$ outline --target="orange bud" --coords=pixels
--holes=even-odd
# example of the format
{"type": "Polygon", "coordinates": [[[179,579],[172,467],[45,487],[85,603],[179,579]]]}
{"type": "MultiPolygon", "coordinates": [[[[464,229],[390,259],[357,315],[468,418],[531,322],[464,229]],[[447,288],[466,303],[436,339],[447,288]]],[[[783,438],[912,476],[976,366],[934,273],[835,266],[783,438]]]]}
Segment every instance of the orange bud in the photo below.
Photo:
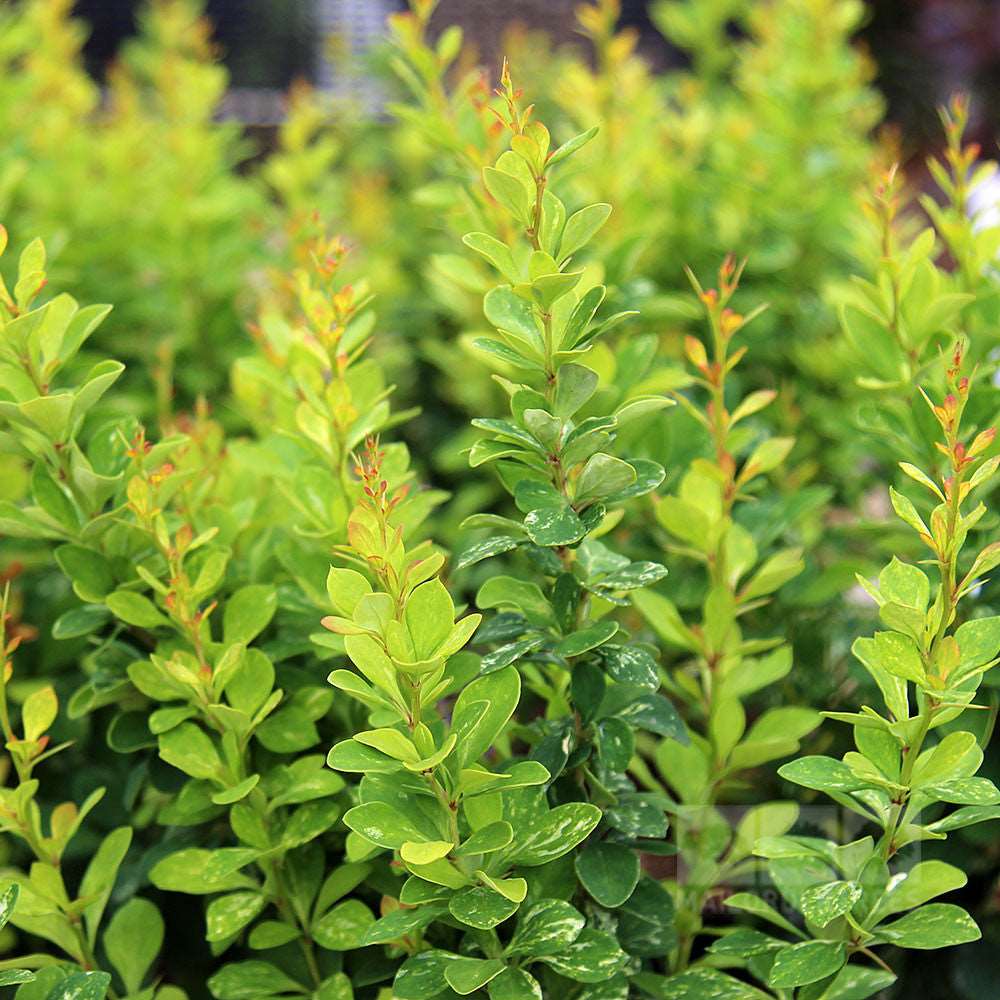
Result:
{"type": "Polygon", "coordinates": [[[686,335],[684,341],[685,354],[693,366],[703,372],[708,372],[708,360],[706,351],[702,342],[697,338],[691,335],[686,335]]]}

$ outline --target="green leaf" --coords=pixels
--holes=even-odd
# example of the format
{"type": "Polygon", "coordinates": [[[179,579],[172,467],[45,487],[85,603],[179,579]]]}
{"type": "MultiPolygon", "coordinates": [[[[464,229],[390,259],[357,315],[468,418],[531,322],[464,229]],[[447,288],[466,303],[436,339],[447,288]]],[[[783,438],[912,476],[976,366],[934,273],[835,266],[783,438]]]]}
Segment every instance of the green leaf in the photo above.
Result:
{"type": "Polygon", "coordinates": [[[612,714],[610,710],[614,705],[614,715],[633,726],[686,744],[688,740],[687,731],[682,720],[674,706],[665,696],[647,691],[637,695],[621,684],[619,697],[628,695],[628,703],[620,707],[610,699],[614,696],[610,693],[602,708],[602,714],[612,714]]]}
{"type": "Polygon", "coordinates": [[[954,778],[965,778],[976,772],[982,761],[982,753],[974,734],[966,731],[949,732],[934,748],[923,752],[917,759],[912,772],[912,784],[914,788],[940,784],[954,778]]]}
{"type": "Polygon", "coordinates": [[[543,1000],[543,995],[539,983],[529,973],[519,968],[508,967],[496,977],[489,982],[488,989],[490,1000],[543,1000]]]}
{"type": "Polygon", "coordinates": [[[233,869],[222,874],[217,867],[220,851],[195,848],[188,848],[168,855],[153,865],[150,871],[150,880],[158,889],[193,894],[208,894],[235,889],[253,887],[253,882],[233,869]]]}
{"type": "Polygon", "coordinates": [[[929,602],[930,588],[929,580],[924,572],[917,567],[904,563],[894,557],[879,575],[879,591],[886,600],[923,611],[929,602]]]}
{"type": "Polygon", "coordinates": [[[431,658],[449,635],[454,623],[454,605],[448,592],[439,578],[435,577],[417,587],[411,594],[406,604],[404,616],[417,659],[422,660],[431,658]]]}
{"type": "Polygon", "coordinates": [[[915,949],[934,949],[962,944],[977,940],[981,937],[981,932],[972,917],[961,907],[945,903],[930,903],[910,912],[895,922],[879,926],[876,931],[879,940],[889,942],[901,947],[915,949]]]}
{"type": "Polygon", "coordinates": [[[890,674],[918,684],[926,684],[926,675],[920,655],[912,639],[898,632],[877,632],[874,636],[874,650],[878,664],[890,674]]]}
{"type": "Polygon", "coordinates": [[[588,803],[572,802],[563,804],[531,820],[519,832],[513,851],[507,853],[510,863],[525,866],[535,866],[544,864],[566,854],[589,835],[601,819],[601,812],[597,807],[588,803]]]}
{"type": "Polygon", "coordinates": [[[255,950],[265,950],[280,947],[299,938],[301,934],[296,926],[278,921],[263,921],[255,926],[251,931],[248,940],[249,947],[255,950]]]}
{"type": "Polygon", "coordinates": [[[501,973],[506,967],[504,962],[497,959],[460,958],[445,967],[444,972],[447,983],[460,995],[469,995],[484,986],[501,973]]]}
{"type": "Polygon", "coordinates": [[[866,1000],[895,983],[896,977],[892,972],[878,968],[848,964],[837,973],[830,983],[819,983],[814,988],[817,992],[806,997],[803,990],[802,1000],[866,1000]]]}
{"type": "Polygon", "coordinates": [[[870,787],[870,783],[858,777],[846,764],[833,758],[822,756],[807,756],[787,763],[778,769],[778,774],[787,780],[799,785],[816,790],[831,792],[850,792],[870,787]]]}
{"type": "Polygon", "coordinates": [[[574,632],[563,639],[554,647],[553,652],[558,655],[567,658],[577,657],[590,650],[598,647],[609,641],[618,631],[618,624],[612,621],[603,621],[594,624],[584,629],[574,632]]]}
{"type": "Polygon", "coordinates": [[[1000,806],[968,806],[954,811],[942,819],[928,825],[927,829],[933,832],[943,833],[984,822],[1000,818],[1000,806]]]}
{"type": "Polygon", "coordinates": [[[370,925],[365,932],[362,945],[383,944],[398,940],[422,930],[446,912],[446,907],[440,904],[426,904],[418,907],[404,908],[391,911],[370,925]]]}
{"type": "Polygon", "coordinates": [[[331,748],[327,757],[328,766],[337,770],[361,773],[392,773],[402,769],[401,764],[396,760],[377,750],[359,743],[352,738],[342,741],[331,748]]]}
{"type": "Polygon", "coordinates": [[[487,886],[471,886],[460,890],[448,902],[449,911],[455,918],[463,923],[481,930],[491,929],[509,918],[518,908],[518,904],[487,886]]]}
{"type": "Polygon", "coordinates": [[[726,905],[735,909],[750,913],[767,921],[798,937],[803,937],[802,932],[769,903],[753,894],[745,892],[737,892],[725,900],[726,905]]]}
{"type": "Polygon", "coordinates": [[[505,172],[494,167],[485,167],[483,173],[483,177],[485,185],[490,194],[520,222],[526,225],[530,220],[530,208],[531,196],[523,183],[517,178],[505,172]]]}
{"type": "Polygon", "coordinates": [[[514,283],[518,281],[519,275],[510,250],[507,245],[485,233],[475,232],[467,234],[463,237],[463,243],[489,260],[508,282],[514,283]]]}
{"type": "Polygon", "coordinates": [[[115,586],[115,579],[109,562],[100,552],[84,546],[72,544],[61,546],[54,553],[57,562],[73,583],[74,590],[83,601],[91,603],[102,602],[115,586]]]}
{"type": "Polygon", "coordinates": [[[97,930],[116,881],[119,868],[127,853],[132,839],[132,828],[123,826],[111,831],[103,840],[91,858],[80,885],[79,897],[91,899],[83,910],[84,923],[87,929],[88,942],[92,945],[96,940],[97,930]]]}
{"type": "Polygon", "coordinates": [[[484,298],[484,312],[488,320],[497,328],[515,335],[530,345],[535,345],[539,340],[539,327],[530,303],[516,294],[510,286],[503,285],[491,289],[484,298]]]}
{"type": "Polygon", "coordinates": [[[638,883],[640,875],[640,864],[638,854],[627,846],[610,842],[603,842],[587,847],[577,855],[574,862],[577,875],[583,885],[595,901],[608,908],[620,907],[631,895],[638,883]]]}
{"type": "Polygon", "coordinates": [[[576,504],[584,504],[608,498],[627,489],[638,481],[636,470],[630,463],[599,451],[588,459],[576,482],[575,493],[576,504]]]}
{"type": "Polygon", "coordinates": [[[142,628],[151,628],[168,624],[166,618],[147,597],[132,591],[118,590],[108,595],[104,601],[114,616],[127,624],[142,628]]]}
{"type": "Polygon", "coordinates": [[[575,512],[567,504],[561,507],[545,507],[529,511],[524,520],[524,527],[531,541],[540,546],[547,547],[570,546],[580,541],[587,532],[587,528],[575,512]]]}
{"type": "Polygon", "coordinates": [[[313,721],[303,709],[295,705],[287,705],[266,719],[257,729],[255,735],[259,742],[270,751],[283,754],[299,752],[315,745],[319,740],[319,733],[313,721]]]}
{"type": "Polygon", "coordinates": [[[666,954],[676,945],[675,906],[673,897],[660,883],[645,875],[618,911],[618,938],[623,948],[631,955],[641,958],[650,958],[666,954]]]}
{"type": "Polygon", "coordinates": [[[260,779],[260,774],[254,774],[225,790],[212,795],[212,802],[219,805],[229,805],[244,799],[256,786],[260,779]]]}
{"type": "Polygon", "coordinates": [[[825,927],[835,919],[849,912],[862,895],[862,887],[854,882],[836,881],[827,884],[810,887],[802,895],[801,908],[804,917],[812,923],[821,928],[825,927]]]}
{"type": "Polygon", "coordinates": [[[582,914],[569,903],[558,899],[543,899],[522,910],[516,930],[504,952],[508,957],[521,956],[536,958],[562,951],[576,939],[586,924],[582,914]]]}
{"type": "Polygon", "coordinates": [[[54,689],[47,685],[32,692],[26,699],[22,707],[22,723],[25,740],[35,741],[45,734],[55,720],[58,713],[58,700],[54,689]]]}
{"type": "Polygon", "coordinates": [[[777,989],[785,989],[815,982],[834,974],[845,964],[846,958],[845,946],[841,942],[819,941],[806,941],[794,944],[777,952],[768,977],[768,985],[777,989]]]}
{"type": "Polygon", "coordinates": [[[660,564],[647,561],[631,562],[628,566],[602,576],[594,585],[603,590],[615,592],[627,592],[651,585],[667,575],[667,569],[660,564]]]}
{"type": "Polygon", "coordinates": [[[564,227],[558,255],[560,261],[570,256],[589,242],[597,231],[604,225],[611,213],[611,205],[602,203],[598,203],[580,209],[568,218],[564,227]]]}
{"type": "Polygon", "coordinates": [[[612,646],[604,645],[601,650],[601,659],[610,677],[620,683],[655,690],[659,688],[660,684],[656,661],[647,650],[636,646],[612,646]]]}
{"type": "Polygon", "coordinates": [[[933,859],[915,864],[906,874],[893,877],[886,892],[873,908],[871,918],[880,920],[895,913],[913,909],[935,897],[966,886],[967,878],[963,871],[941,860],[933,859]]]}
{"type": "MultiPolygon", "coordinates": [[[[467,839],[462,843],[456,851],[456,855],[463,856],[490,853],[507,847],[513,840],[513,829],[510,824],[504,821],[497,821],[477,830],[467,839]]],[[[511,787],[509,783],[504,782],[500,787],[507,789],[511,787]]]]}
{"type": "Polygon", "coordinates": [[[438,997],[442,990],[442,983],[445,979],[447,968],[452,964],[461,960],[460,956],[439,950],[428,950],[417,954],[407,959],[398,970],[393,985],[393,996],[399,1000],[431,1000],[438,997]]]}
{"type": "Polygon", "coordinates": [[[655,995],[664,1000],[771,1000],[771,994],[763,992],[718,970],[710,969],[693,969],[667,979],[655,995]]]}
{"type": "Polygon", "coordinates": [[[11,883],[0,897],[0,930],[7,925],[14,910],[17,900],[19,892],[19,885],[16,883],[11,883]]]}
{"type": "Polygon", "coordinates": [[[507,576],[494,576],[487,580],[479,590],[476,597],[476,606],[483,610],[494,608],[509,607],[513,608],[525,616],[534,625],[548,625],[553,623],[553,615],[551,606],[545,598],[537,584],[507,576]]]}
{"type": "MultiPolygon", "coordinates": [[[[314,1000],[354,1000],[354,993],[351,980],[345,972],[339,972],[325,979],[313,994],[314,1000]]],[[[157,1000],[162,1000],[158,996],[157,1000]]]]}
{"type": "Polygon", "coordinates": [[[572,155],[590,141],[599,131],[599,126],[594,126],[575,136],[560,146],[549,155],[547,162],[547,167],[551,167],[572,155]]]}
{"type": "Polygon", "coordinates": [[[757,446],[745,463],[739,475],[740,482],[746,482],[755,477],[772,470],[781,464],[790,452],[795,442],[793,438],[787,437],[768,438],[757,446]]]}
{"type": "Polygon", "coordinates": [[[746,812],[740,821],[728,856],[730,863],[752,853],[756,840],[766,836],[782,836],[790,830],[799,816],[799,809],[797,804],[789,802],[772,802],[753,807],[746,812]]]}
{"type": "Polygon", "coordinates": [[[239,891],[213,899],[208,905],[206,913],[206,940],[210,942],[224,941],[235,935],[259,915],[267,903],[267,899],[262,893],[255,891],[239,891]]]}
{"type": "Polygon", "coordinates": [[[332,607],[336,614],[348,618],[352,618],[356,607],[361,598],[372,593],[372,586],[364,576],[357,571],[346,568],[331,567],[327,576],[326,585],[327,593],[332,607]]]}
{"type": "Polygon", "coordinates": [[[595,983],[604,981],[617,973],[628,962],[628,957],[611,934],[590,928],[585,928],[571,945],[553,954],[544,956],[540,959],[561,975],[578,982],[595,983]]]}
{"type": "Polygon", "coordinates": [[[383,848],[398,850],[408,841],[420,842],[431,840],[439,840],[443,837],[425,821],[418,826],[409,815],[401,815],[397,809],[385,802],[379,801],[369,801],[354,807],[346,812],[342,820],[348,827],[369,841],[383,848]]]}
{"type": "Polygon", "coordinates": [[[277,592],[273,586],[264,584],[251,584],[236,590],[226,602],[223,613],[223,630],[224,640],[227,644],[240,643],[247,644],[265,629],[273,617],[277,607],[277,592]]]}
{"type": "Polygon", "coordinates": [[[980,666],[993,660],[1000,649],[1000,616],[973,619],[959,626],[955,633],[955,638],[958,644],[960,653],[960,669],[967,669],[980,666]]]}
{"type": "Polygon", "coordinates": [[[350,951],[361,947],[368,929],[375,923],[375,917],[367,906],[358,899],[347,899],[336,906],[316,921],[312,927],[312,936],[321,947],[331,950],[342,951],[350,951]]]}
{"type": "Polygon", "coordinates": [[[455,561],[454,570],[463,569],[483,560],[514,549],[521,543],[522,539],[515,536],[502,535],[491,537],[475,543],[465,548],[455,561]]]}
{"type": "Polygon", "coordinates": [[[103,605],[89,604],[69,610],[58,617],[52,627],[52,638],[59,640],[65,640],[89,635],[100,630],[109,621],[109,612],[103,605]]]}
{"type": "Polygon", "coordinates": [[[209,779],[215,778],[221,773],[222,762],[211,738],[194,722],[186,722],[159,735],[159,755],[163,760],[194,778],[209,779]]]}
{"type": "Polygon", "coordinates": [[[553,411],[559,417],[568,418],[573,416],[593,395],[597,388],[599,380],[597,373],[582,365],[570,363],[562,365],[557,372],[553,411]]]}
{"type": "Polygon", "coordinates": [[[64,978],[58,985],[49,992],[46,1000],[104,1000],[111,983],[111,974],[104,972],[86,971],[72,973],[64,978]]]}
{"type": "Polygon", "coordinates": [[[225,965],[209,979],[207,984],[212,996],[219,1000],[254,1000],[286,993],[306,993],[305,988],[269,962],[257,960],[249,960],[225,965]]]}
{"type": "Polygon", "coordinates": [[[0,970],[0,986],[17,985],[36,981],[36,973],[26,969],[15,969],[0,970]]]}
{"type": "Polygon", "coordinates": [[[455,755],[461,766],[477,761],[494,743],[503,730],[518,704],[521,687],[520,676],[516,668],[509,666],[477,678],[465,687],[456,700],[452,714],[452,732],[457,738],[455,755]]]}
{"type": "Polygon", "coordinates": [[[139,897],[134,897],[116,911],[103,935],[104,948],[109,960],[124,982],[127,994],[138,994],[146,975],[162,946],[164,934],[164,922],[157,907],[153,903],[139,897]]]}

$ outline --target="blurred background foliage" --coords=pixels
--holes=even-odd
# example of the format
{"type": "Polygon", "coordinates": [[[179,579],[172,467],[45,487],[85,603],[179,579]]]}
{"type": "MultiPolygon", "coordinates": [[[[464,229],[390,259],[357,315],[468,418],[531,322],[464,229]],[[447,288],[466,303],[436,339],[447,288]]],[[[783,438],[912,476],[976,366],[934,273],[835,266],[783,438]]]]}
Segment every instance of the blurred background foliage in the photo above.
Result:
{"type": "MultiPolygon", "coordinates": [[[[851,301],[851,276],[877,269],[882,244],[859,208],[892,162],[902,161],[900,237],[906,242],[928,222],[915,197],[923,191],[947,204],[923,160],[946,143],[936,109],[958,88],[973,95],[965,136],[991,158],[1000,119],[1000,7],[976,0],[717,0],[460,2],[416,3],[420,18],[384,23],[394,4],[280,0],[5,0],[0,11],[0,209],[16,252],[37,235],[48,245],[52,284],[84,302],[115,303],[79,364],[110,355],[127,361],[126,390],[112,402],[163,436],[212,416],[232,435],[252,428],[261,397],[234,362],[261,340],[250,320],[285,300],[275,269],[290,268],[304,232],[318,220],[340,232],[351,248],[343,272],[368,282],[378,316],[372,352],[395,386],[394,411],[420,410],[396,431],[411,449],[419,480],[451,494],[428,521],[437,539],[453,550],[464,544],[458,525],[468,513],[499,507],[501,491],[466,472],[470,416],[495,411],[502,391],[470,361],[489,275],[455,248],[489,206],[459,194],[496,155],[499,140],[483,107],[502,53],[560,141],[599,122],[603,130],[575,161],[570,209],[599,200],[616,206],[586,265],[608,285],[612,309],[639,309],[617,342],[590,355],[605,392],[628,395],[684,390],[683,337],[698,321],[683,266],[708,277],[729,250],[748,257],[739,308],[769,307],[750,328],[734,391],[777,390],[771,426],[798,442],[776,490],[745,516],[805,549],[806,571],[778,595],[778,614],[795,649],[795,670],[771,697],[836,707],[852,702],[862,677],[849,658],[850,638],[870,627],[873,612],[849,596],[856,571],[868,574],[904,542],[889,522],[884,483],[897,475],[892,458],[920,439],[909,405],[914,386],[889,384],[877,371],[875,334],[846,332],[840,316],[851,301]]],[[[953,842],[980,876],[967,891],[988,933],[949,962],[915,961],[897,995],[985,997],[1000,970],[996,843],[966,839],[953,842]]],[[[81,644],[51,639],[51,622],[75,601],[40,544],[1,539],[0,576],[15,577],[27,661],[50,676],[75,664],[81,644]]],[[[952,201],[954,215],[941,220],[943,281],[959,295],[976,285],[977,313],[965,321],[987,375],[1000,330],[989,238],[972,250],[965,203],[952,201]]],[[[632,455],[656,460],[668,469],[667,490],[706,444],[694,418],[681,408],[639,423],[627,444],[632,455]]],[[[0,437],[0,500],[24,496],[27,477],[0,437]]],[[[684,610],[699,606],[699,587],[669,551],[671,599],[684,610]]],[[[639,554],[665,543],[651,517],[623,543],[639,554]]],[[[80,728],[96,767],[115,774],[114,754],[80,728]]],[[[473,568],[451,582],[470,595],[482,579],[473,568]]],[[[982,420],[996,419],[997,396],[984,393],[982,420]]],[[[980,523],[984,538],[995,537],[994,517],[980,523]]],[[[1000,606],[1000,595],[987,588],[984,607],[1000,606]]],[[[921,346],[933,353],[937,327],[921,346]]]]}

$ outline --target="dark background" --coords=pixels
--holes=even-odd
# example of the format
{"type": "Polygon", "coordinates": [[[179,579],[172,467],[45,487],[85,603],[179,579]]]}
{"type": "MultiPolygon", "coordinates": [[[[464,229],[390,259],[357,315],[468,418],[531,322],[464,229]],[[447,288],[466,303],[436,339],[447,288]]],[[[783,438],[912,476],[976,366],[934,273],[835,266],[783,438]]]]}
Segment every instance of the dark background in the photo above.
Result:
{"type": "MultiPolygon", "coordinates": [[[[879,68],[877,83],[888,101],[888,119],[900,129],[904,154],[918,154],[937,141],[939,131],[935,109],[958,89],[972,94],[974,117],[969,136],[982,143],[987,157],[995,153],[1000,118],[1000,0],[868,0],[869,18],[858,40],[871,51],[879,68]]],[[[235,87],[285,89],[296,77],[319,80],[323,47],[320,4],[349,17],[356,0],[208,0],[205,10],[215,26],[216,38],[235,87]]],[[[487,60],[498,58],[496,48],[505,26],[513,22],[544,30],[561,40],[573,40],[573,0],[443,0],[435,17],[437,23],[459,22],[487,60]]],[[[99,78],[123,39],[136,30],[136,11],[141,9],[141,0],[79,0],[75,10],[93,26],[85,52],[91,72],[99,78]]],[[[646,0],[622,0],[622,22],[642,31],[642,50],[657,67],[683,65],[683,58],[650,26],[646,0]]],[[[386,8],[402,7],[400,0],[385,0],[386,8]]]]}

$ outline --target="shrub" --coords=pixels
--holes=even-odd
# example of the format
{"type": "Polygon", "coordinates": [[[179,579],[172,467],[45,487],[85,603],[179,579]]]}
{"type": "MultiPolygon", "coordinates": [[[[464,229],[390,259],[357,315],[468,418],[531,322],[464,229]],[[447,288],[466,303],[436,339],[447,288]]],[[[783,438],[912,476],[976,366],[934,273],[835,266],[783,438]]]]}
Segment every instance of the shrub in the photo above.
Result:
{"type": "Polygon", "coordinates": [[[324,97],[299,88],[273,154],[243,173],[239,134],[211,117],[225,84],[193,4],[156,2],[101,106],[79,63],[80,33],[61,0],[33,0],[4,10],[0,114],[13,136],[0,158],[0,194],[18,239],[0,263],[0,555],[0,725],[7,750],[0,793],[0,980],[25,1000],[315,997],[319,1000],[734,998],[860,1000],[877,995],[977,996],[975,940],[997,933],[987,903],[996,864],[979,829],[1000,816],[990,739],[995,711],[997,519],[988,506],[998,466],[994,342],[997,228],[971,210],[970,188],[993,170],[964,139],[969,109],[957,98],[943,114],[945,153],[930,169],[944,199],[913,198],[899,170],[876,170],[867,64],[848,44],[863,9],[830,0],[656,4],[660,28],[692,53],[692,71],[653,77],[609,0],[582,6],[578,20],[597,60],[530,38],[512,42],[531,101],[504,69],[492,93],[453,28],[430,40],[431,1],[393,19],[390,64],[405,87],[391,123],[332,118],[324,97]],[[930,966],[918,952],[961,945],[930,966]],[[22,112],[37,106],[38,130],[24,130],[22,112]]]}

